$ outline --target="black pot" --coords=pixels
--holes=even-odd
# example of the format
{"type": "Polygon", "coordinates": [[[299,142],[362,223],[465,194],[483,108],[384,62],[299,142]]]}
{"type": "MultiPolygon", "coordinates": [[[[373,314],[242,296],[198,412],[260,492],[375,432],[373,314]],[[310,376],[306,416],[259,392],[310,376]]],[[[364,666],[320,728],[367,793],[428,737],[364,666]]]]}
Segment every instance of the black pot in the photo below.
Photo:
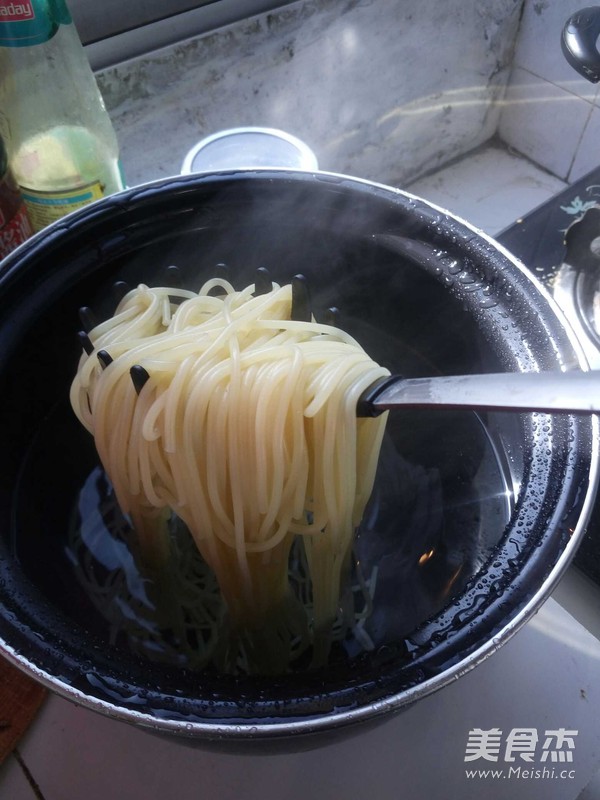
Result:
{"type": "Polygon", "coordinates": [[[113,282],[165,284],[164,268],[177,264],[188,287],[196,288],[225,261],[238,288],[254,281],[254,269],[266,265],[280,283],[301,271],[309,280],[316,315],[333,304],[341,309],[341,325],[355,335],[373,356],[394,371],[410,375],[585,368],[579,346],[546,292],[515,260],[487,237],[435,207],[399,191],[342,176],[270,171],[245,171],[209,176],[186,176],[131,189],[75,213],[32,238],[4,261],[0,285],[1,396],[0,653],[51,689],[87,707],[155,730],[226,743],[348,729],[351,723],[377,719],[440,688],[481,661],[508,639],[545,600],[572,558],[591,510],[598,468],[598,421],[590,416],[426,411],[392,412],[373,496],[356,545],[366,572],[379,567],[374,611],[364,630],[374,647],[362,651],[355,640],[338,644],[326,670],[294,672],[276,679],[235,677],[194,671],[174,658],[154,659],[133,649],[126,634],[109,630],[105,613],[81,587],[81,570],[105,577],[110,565],[78,562],[70,536],[90,510],[90,473],[98,487],[97,460],[91,438],[79,426],[68,405],[68,390],[80,354],[78,308],[89,304],[100,319],[113,312],[113,282]]]}

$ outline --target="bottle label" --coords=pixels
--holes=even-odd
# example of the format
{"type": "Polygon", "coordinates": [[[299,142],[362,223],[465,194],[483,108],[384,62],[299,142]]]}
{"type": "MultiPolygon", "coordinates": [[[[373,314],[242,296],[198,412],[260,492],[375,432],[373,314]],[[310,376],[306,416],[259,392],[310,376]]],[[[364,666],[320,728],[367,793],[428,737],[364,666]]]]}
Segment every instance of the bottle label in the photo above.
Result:
{"type": "Polygon", "coordinates": [[[64,0],[0,0],[0,46],[18,47],[42,44],[53,37],[61,24],[68,24],[72,21],[64,0]]]}
{"type": "Polygon", "coordinates": [[[27,215],[25,204],[21,205],[9,221],[6,221],[0,209],[0,259],[2,259],[34,233],[27,215]]]}
{"type": "Polygon", "coordinates": [[[61,192],[46,192],[36,191],[25,187],[21,187],[22,194],[32,226],[36,232],[66,215],[68,213],[84,206],[95,200],[104,197],[103,185],[97,181],[75,189],[61,192]]]}

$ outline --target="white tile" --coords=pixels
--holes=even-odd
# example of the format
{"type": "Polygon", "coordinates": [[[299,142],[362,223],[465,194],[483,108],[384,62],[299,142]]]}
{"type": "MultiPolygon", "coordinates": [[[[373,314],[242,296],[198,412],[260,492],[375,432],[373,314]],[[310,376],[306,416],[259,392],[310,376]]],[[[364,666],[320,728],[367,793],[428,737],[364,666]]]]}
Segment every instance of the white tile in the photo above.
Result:
{"type": "Polygon", "coordinates": [[[504,101],[498,132],[501,139],[524,155],[562,179],[567,178],[584,130],[593,107],[590,103],[542,79],[523,69],[515,68],[504,101]]]}
{"type": "Polygon", "coordinates": [[[539,205],[566,186],[564,182],[537,167],[525,159],[511,154],[495,146],[489,146],[409,186],[409,190],[465,219],[493,236],[516,219],[539,205]]]}
{"type": "Polygon", "coordinates": [[[526,0],[518,37],[514,60],[515,65],[526,69],[540,77],[559,85],[564,89],[581,97],[591,100],[596,96],[597,87],[579,75],[566,61],[561,48],[561,34],[565,24],[572,14],[587,5],[581,0],[526,0]]]}
{"type": "Polygon", "coordinates": [[[35,794],[14,755],[10,755],[5,761],[0,768],[0,797],[3,800],[36,800],[35,794]]]}
{"type": "Polygon", "coordinates": [[[592,779],[590,782],[577,798],[577,800],[598,800],[600,797],[600,770],[592,779]]]}
{"type": "Polygon", "coordinates": [[[576,152],[575,158],[569,176],[569,182],[574,182],[596,167],[600,164],[600,108],[597,107],[593,109],[576,152]]]}

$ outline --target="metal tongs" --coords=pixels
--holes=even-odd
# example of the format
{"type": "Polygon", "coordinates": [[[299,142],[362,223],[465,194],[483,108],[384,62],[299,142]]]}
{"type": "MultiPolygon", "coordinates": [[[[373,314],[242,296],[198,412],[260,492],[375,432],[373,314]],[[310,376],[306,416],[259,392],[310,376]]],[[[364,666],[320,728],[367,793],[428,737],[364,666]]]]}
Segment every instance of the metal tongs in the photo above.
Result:
{"type": "MultiPolygon", "coordinates": [[[[575,369],[563,372],[553,371],[408,378],[393,376],[376,381],[362,393],[357,404],[357,417],[375,417],[387,410],[402,408],[462,408],[474,410],[504,410],[558,413],[600,413],[600,370],[584,371],[575,369]]],[[[310,322],[313,316],[307,281],[303,275],[295,275],[292,280],[292,300],[291,319],[310,322]]],[[[79,339],[87,354],[93,353],[94,347],[87,334],[96,324],[95,316],[88,306],[80,309],[80,317],[84,330],[79,332],[79,339]]],[[[254,295],[265,294],[273,289],[269,271],[261,266],[256,272],[254,295]]],[[[150,376],[139,364],[131,367],[131,378],[138,394],[150,376]]],[[[178,267],[168,266],[165,276],[171,286],[182,287],[178,267]]],[[[339,311],[335,308],[328,308],[322,320],[325,324],[339,325],[339,311]]],[[[128,285],[120,281],[113,286],[116,299],[120,300],[129,289],[128,285]]],[[[113,360],[105,350],[99,350],[96,355],[104,368],[113,360]]],[[[224,264],[217,264],[215,274],[229,281],[228,270],[224,264]]]]}
{"type": "MultiPolygon", "coordinates": [[[[411,378],[393,376],[376,381],[360,396],[357,406],[357,417],[376,417],[385,411],[401,408],[422,408],[486,410],[502,410],[557,413],[600,413],[600,371],[571,370],[567,371],[526,372],[411,378]]],[[[298,275],[292,280],[292,316],[300,310],[300,316],[310,320],[311,306],[305,277],[298,275]]],[[[331,307],[328,311],[328,324],[338,324],[339,311],[331,307]]]]}
{"type": "MultiPolygon", "coordinates": [[[[486,410],[502,410],[557,413],[600,413],[600,371],[569,370],[564,372],[555,371],[537,372],[517,372],[410,378],[393,376],[376,381],[360,396],[357,406],[357,417],[376,417],[385,411],[401,408],[422,408],[486,410]]],[[[298,275],[292,280],[292,318],[311,318],[311,306],[305,277],[298,275]]],[[[328,312],[328,324],[338,324],[339,311],[332,307],[328,312]]]]}
{"type": "Polygon", "coordinates": [[[589,371],[571,370],[564,372],[552,371],[519,373],[515,372],[417,378],[405,378],[394,376],[375,382],[363,393],[358,402],[356,414],[360,417],[374,417],[385,411],[400,408],[465,408],[473,410],[504,410],[557,413],[600,413],[600,370],[589,371]]]}

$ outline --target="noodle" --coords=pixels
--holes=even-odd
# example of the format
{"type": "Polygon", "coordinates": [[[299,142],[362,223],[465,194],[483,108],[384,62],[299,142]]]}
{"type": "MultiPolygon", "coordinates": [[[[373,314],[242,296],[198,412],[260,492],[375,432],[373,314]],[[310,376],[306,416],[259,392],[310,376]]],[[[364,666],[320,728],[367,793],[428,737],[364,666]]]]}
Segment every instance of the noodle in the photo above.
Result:
{"type": "Polygon", "coordinates": [[[365,388],[388,372],[373,362],[352,337],[333,326],[291,320],[292,289],[287,285],[254,297],[254,285],[237,293],[228,282],[213,278],[196,294],[185,290],[139,286],[124,296],[113,317],[89,332],[95,352],[82,355],[70,392],[72,406],[81,423],[90,431],[121,508],[131,518],[144,559],[158,577],[160,591],[168,595],[174,587],[160,584],[161,568],[169,558],[168,518],[172,511],[187,525],[203,558],[215,574],[228,611],[229,632],[218,648],[222,668],[235,669],[241,652],[250,672],[285,672],[300,640],[304,649],[312,644],[313,666],[325,663],[338,613],[343,580],[348,572],[354,534],[372,490],[386,418],[356,419],[356,401],[365,388]],[[291,592],[288,570],[291,545],[297,536],[302,538],[312,585],[312,619],[307,620],[305,610],[291,592]],[[150,376],[137,394],[129,371],[139,364],[150,376]],[[113,360],[104,368],[96,354],[105,349],[113,360]],[[217,298],[208,292],[216,287],[225,293],[217,298]]]}

